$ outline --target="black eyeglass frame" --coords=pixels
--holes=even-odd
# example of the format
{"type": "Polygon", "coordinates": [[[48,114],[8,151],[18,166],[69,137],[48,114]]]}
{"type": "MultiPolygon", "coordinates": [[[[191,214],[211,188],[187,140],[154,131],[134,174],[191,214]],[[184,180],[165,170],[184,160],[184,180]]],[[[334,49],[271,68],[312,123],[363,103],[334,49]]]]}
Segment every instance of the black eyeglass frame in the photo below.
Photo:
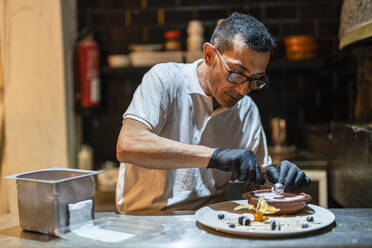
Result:
{"type": "Polygon", "coordinates": [[[227,81],[228,81],[233,84],[238,85],[244,84],[245,82],[249,82],[248,85],[248,87],[252,90],[258,90],[262,89],[265,85],[269,84],[269,81],[267,76],[265,73],[263,76],[264,79],[261,78],[261,79],[253,77],[248,77],[242,73],[238,71],[231,70],[225,61],[220,52],[217,48],[213,46],[214,48],[217,52],[219,56],[222,60],[224,65],[228,72],[227,81]],[[246,78],[246,79],[240,82],[235,82],[230,79],[232,73],[240,74],[238,75],[240,75],[246,78]]]}

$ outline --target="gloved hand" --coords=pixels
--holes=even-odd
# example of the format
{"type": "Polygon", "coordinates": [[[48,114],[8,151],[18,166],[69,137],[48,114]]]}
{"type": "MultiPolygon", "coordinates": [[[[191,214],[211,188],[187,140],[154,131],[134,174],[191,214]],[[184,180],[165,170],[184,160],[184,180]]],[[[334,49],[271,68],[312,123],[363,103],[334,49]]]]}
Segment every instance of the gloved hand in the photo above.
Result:
{"type": "Polygon", "coordinates": [[[265,178],[262,176],[260,167],[253,152],[253,151],[242,149],[221,149],[217,148],[213,153],[208,164],[207,168],[214,168],[225,171],[232,171],[231,181],[235,181],[237,179],[244,182],[247,187],[249,187],[251,183],[256,183],[256,186],[259,187],[265,183],[265,178]]]}
{"type": "Polygon", "coordinates": [[[284,187],[284,191],[295,191],[303,189],[307,187],[311,182],[310,178],[305,175],[304,171],[300,169],[294,164],[288,161],[281,161],[277,167],[271,166],[266,169],[266,174],[270,182],[274,183],[281,183],[284,187]]]}

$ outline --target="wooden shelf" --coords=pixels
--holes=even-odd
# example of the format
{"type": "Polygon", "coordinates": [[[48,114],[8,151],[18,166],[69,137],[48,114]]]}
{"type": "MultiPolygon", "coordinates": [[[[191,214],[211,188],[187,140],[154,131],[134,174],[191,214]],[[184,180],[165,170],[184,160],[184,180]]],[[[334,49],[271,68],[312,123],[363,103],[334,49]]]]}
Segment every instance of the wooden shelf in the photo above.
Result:
{"type": "MultiPolygon", "coordinates": [[[[279,71],[285,72],[292,71],[307,71],[323,69],[326,67],[326,60],[322,58],[316,58],[312,59],[302,60],[296,61],[292,61],[285,59],[278,59],[270,61],[267,70],[269,72],[281,72],[279,71]]],[[[141,74],[149,70],[152,67],[135,67],[115,68],[111,68],[107,66],[101,67],[101,73],[104,75],[119,75],[136,74],[140,73],[141,74]]]]}

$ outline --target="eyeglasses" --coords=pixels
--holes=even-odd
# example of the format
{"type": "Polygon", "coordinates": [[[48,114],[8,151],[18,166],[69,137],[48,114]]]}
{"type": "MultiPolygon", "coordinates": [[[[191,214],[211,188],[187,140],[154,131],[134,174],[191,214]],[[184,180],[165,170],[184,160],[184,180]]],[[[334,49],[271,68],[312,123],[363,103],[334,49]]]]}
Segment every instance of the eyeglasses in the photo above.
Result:
{"type": "Polygon", "coordinates": [[[264,73],[260,78],[252,77],[248,77],[242,73],[237,71],[231,70],[227,64],[226,63],[219,50],[215,47],[214,47],[222,61],[228,72],[227,80],[231,83],[236,85],[240,85],[246,83],[244,82],[248,82],[248,87],[253,90],[258,90],[263,88],[269,81],[268,77],[264,73]]]}

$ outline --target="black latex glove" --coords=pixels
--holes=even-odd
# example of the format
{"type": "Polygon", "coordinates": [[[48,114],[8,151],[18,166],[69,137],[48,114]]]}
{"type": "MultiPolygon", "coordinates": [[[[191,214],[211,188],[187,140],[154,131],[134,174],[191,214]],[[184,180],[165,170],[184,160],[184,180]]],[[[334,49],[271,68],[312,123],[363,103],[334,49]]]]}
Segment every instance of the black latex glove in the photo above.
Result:
{"type": "Polygon", "coordinates": [[[231,181],[235,181],[237,179],[240,181],[245,182],[245,186],[249,187],[251,183],[256,183],[256,186],[259,187],[265,183],[265,179],[262,175],[260,167],[256,159],[255,155],[252,151],[243,149],[216,149],[213,153],[208,164],[207,168],[214,168],[225,171],[232,171],[231,181]]]}
{"type": "Polygon", "coordinates": [[[270,182],[274,183],[281,183],[284,187],[284,191],[296,191],[301,190],[307,187],[311,182],[310,178],[305,175],[304,171],[300,169],[294,164],[288,161],[281,161],[277,167],[271,166],[266,169],[266,174],[270,182]]]}

